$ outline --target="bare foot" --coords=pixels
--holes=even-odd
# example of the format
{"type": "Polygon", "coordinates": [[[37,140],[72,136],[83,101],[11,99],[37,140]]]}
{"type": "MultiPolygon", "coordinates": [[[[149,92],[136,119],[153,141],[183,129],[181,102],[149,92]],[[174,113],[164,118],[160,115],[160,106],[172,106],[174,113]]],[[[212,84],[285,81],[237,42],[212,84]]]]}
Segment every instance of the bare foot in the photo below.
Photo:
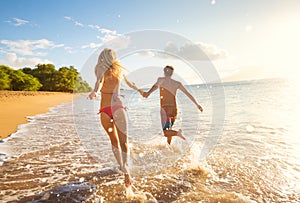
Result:
{"type": "Polygon", "coordinates": [[[185,140],[187,139],[183,136],[182,131],[183,130],[179,129],[177,135],[178,136],[182,139],[185,140]]]}
{"type": "Polygon", "coordinates": [[[125,178],[125,187],[127,188],[131,186],[132,184],[131,178],[129,174],[127,173],[124,174],[125,178]]]}
{"type": "Polygon", "coordinates": [[[172,136],[168,136],[167,138],[167,142],[170,146],[172,140],[172,136]]]}

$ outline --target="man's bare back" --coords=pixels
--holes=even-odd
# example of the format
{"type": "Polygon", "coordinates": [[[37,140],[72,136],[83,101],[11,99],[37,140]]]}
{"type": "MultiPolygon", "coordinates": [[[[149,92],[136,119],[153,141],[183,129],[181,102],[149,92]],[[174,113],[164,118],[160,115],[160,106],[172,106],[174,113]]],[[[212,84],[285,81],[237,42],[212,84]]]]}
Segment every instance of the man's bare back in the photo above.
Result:
{"type": "Polygon", "coordinates": [[[159,87],[160,91],[160,96],[161,116],[162,126],[164,133],[164,135],[168,138],[167,141],[170,144],[173,136],[178,136],[185,140],[185,138],[182,134],[181,128],[177,131],[173,130],[172,127],[175,121],[177,116],[177,112],[176,95],[178,89],[180,89],[198,108],[202,113],[203,109],[197,102],[195,99],[186,89],[180,82],[175,80],[171,78],[174,70],[172,66],[165,66],[164,71],[165,77],[159,77],[157,81],[148,92],[140,92],[146,98],[159,87]]]}

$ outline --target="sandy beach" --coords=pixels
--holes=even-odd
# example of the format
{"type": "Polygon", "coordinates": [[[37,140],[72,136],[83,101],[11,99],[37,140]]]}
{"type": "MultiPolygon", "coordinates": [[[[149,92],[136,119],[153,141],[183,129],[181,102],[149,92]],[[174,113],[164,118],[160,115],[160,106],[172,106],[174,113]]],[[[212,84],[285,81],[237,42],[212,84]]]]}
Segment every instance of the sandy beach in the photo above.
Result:
{"type": "Polygon", "coordinates": [[[40,92],[18,91],[0,91],[0,139],[5,138],[13,133],[18,129],[18,125],[28,122],[27,116],[33,116],[39,114],[48,112],[50,107],[58,105],[61,103],[71,101],[74,95],[69,93],[51,92],[40,92]]]}

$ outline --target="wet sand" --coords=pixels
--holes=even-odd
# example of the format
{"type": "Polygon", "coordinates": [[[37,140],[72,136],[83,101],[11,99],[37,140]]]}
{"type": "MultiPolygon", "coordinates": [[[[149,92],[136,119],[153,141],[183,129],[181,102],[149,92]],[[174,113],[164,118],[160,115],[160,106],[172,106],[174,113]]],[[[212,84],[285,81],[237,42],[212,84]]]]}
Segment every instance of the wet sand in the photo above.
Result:
{"type": "Polygon", "coordinates": [[[29,121],[28,120],[27,116],[32,116],[48,112],[50,107],[52,107],[64,102],[72,101],[73,94],[69,93],[53,92],[41,92],[19,91],[0,91],[0,140],[6,138],[17,130],[19,124],[23,124],[29,121]]]}

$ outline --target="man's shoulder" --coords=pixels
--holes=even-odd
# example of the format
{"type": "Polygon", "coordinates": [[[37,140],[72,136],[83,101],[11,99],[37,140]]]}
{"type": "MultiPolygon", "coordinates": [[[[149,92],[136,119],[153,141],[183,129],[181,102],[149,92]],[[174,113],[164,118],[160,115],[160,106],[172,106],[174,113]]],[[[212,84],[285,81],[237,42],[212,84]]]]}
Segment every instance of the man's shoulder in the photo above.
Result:
{"type": "Polygon", "coordinates": [[[181,82],[174,79],[172,79],[172,82],[177,85],[181,85],[181,82]]]}
{"type": "Polygon", "coordinates": [[[163,77],[158,77],[157,82],[161,82],[160,83],[164,81],[166,79],[163,77]]]}

